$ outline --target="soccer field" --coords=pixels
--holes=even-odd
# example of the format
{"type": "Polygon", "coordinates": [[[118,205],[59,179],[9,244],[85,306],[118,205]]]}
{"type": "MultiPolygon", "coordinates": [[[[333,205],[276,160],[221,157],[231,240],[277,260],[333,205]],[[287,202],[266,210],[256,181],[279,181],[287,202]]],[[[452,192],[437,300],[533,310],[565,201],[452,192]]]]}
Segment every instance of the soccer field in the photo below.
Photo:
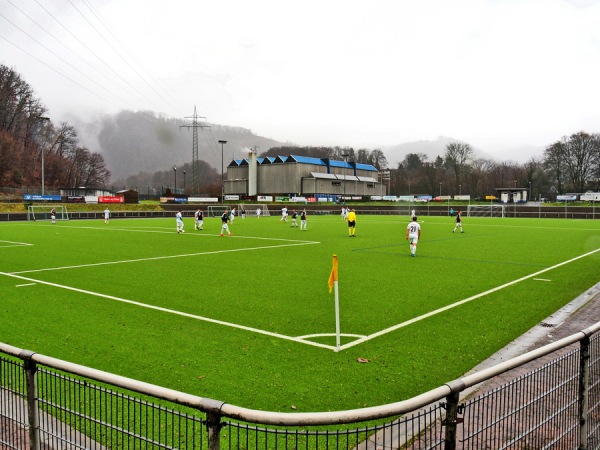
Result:
{"type": "Polygon", "coordinates": [[[408,216],[358,216],[356,239],[349,239],[346,225],[339,215],[309,216],[306,232],[279,221],[279,217],[237,218],[230,228],[234,236],[220,237],[220,219],[207,218],[202,231],[194,231],[192,218],[185,219],[186,234],[175,233],[175,219],[65,221],[53,225],[48,222],[13,222],[0,224],[1,341],[44,354],[167,387],[255,409],[311,411],[360,408],[401,400],[456,378],[567,303],[600,280],[600,221],[464,218],[464,234],[454,233],[452,217],[421,217],[422,236],[414,259],[404,238],[408,216]],[[334,297],[327,284],[334,253],[339,257],[339,283],[341,351],[336,352],[334,297]]]}

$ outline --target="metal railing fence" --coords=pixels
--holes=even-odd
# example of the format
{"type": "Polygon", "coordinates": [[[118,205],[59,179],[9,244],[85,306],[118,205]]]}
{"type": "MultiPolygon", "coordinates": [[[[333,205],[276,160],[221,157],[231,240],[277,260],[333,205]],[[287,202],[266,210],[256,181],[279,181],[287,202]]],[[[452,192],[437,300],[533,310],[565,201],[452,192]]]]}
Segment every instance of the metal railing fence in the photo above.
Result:
{"type": "Polygon", "coordinates": [[[539,449],[584,450],[600,448],[600,350],[600,323],[543,347],[489,368],[455,380],[410,399],[376,407],[336,412],[284,413],[253,410],[164,388],[67,362],[0,343],[0,440],[0,448],[13,449],[69,448],[112,449],[300,449],[445,449],[539,449]],[[472,389],[489,380],[509,375],[512,369],[540,360],[549,355],[551,359],[536,369],[471,399],[472,389]]]}

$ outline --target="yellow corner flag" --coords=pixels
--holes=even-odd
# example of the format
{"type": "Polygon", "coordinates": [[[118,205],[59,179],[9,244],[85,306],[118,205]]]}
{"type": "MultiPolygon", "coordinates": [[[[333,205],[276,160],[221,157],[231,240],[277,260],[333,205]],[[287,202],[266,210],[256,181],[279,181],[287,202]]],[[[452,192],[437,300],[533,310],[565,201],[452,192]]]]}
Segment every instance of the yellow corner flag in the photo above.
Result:
{"type": "Polygon", "coordinates": [[[337,255],[333,254],[333,263],[331,272],[329,278],[328,283],[329,289],[329,293],[331,293],[335,282],[338,281],[338,260],[337,255]]]}

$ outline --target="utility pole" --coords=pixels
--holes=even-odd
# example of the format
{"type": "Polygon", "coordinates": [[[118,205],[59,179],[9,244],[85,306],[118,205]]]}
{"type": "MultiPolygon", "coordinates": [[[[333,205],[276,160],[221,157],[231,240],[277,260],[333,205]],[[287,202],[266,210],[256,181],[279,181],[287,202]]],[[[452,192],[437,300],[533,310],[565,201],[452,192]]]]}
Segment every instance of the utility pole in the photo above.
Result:
{"type": "Polygon", "coordinates": [[[189,124],[181,125],[180,128],[192,128],[193,132],[193,142],[192,165],[192,184],[191,193],[194,194],[199,192],[200,177],[198,151],[198,128],[211,128],[206,122],[206,117],[198,116],[196,111],[196,107],[194,107],[194,112],[193,116],[184,117],[186,119],[190,119],[193,121],[189,124]],[[204,123],[201,123],[201,119],[204,119],[204,123]]]}

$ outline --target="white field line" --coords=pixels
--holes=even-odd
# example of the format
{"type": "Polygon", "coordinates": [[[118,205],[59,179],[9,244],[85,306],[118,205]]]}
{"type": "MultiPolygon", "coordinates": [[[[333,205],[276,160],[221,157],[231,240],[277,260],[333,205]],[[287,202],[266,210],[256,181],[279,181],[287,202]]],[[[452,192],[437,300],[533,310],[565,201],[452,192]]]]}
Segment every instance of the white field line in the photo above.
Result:
{"type": "Polygon", "coordinates": [[[34,283],[38,283],[75,292],[93,296],[124,303],[140,307],[168,313],[197,320],[247,331],[304,344],[327,349],[334,351],[336,350],[335,346],[331,346],[310,341],[303,340],[303,337],[294,337],[250,327],[209,318],[161,307],[113,296],[50,282],[30,278],[14,274],[1,272],[0,275],[6,276],[34,283]]]}
{"type": "Polygon", "coordinates": [[[6,248],[18,246],[31,246],[34,245],[30,243],[16,242],[1,240],[0,241],[0,248],[6,248]],[[11,245],[4,245],[4,243],[9,244],[11,245]]]}
{"type": "MultiPolygon", "coordinates": [[[[87,229],[105,231],[115,231],[138,232],[144,233],[177,234],[172,228],[160,227],[134,227],[130,228],[100,227],[95,227],[71,226],[67,229],[87,229]]],[[[247,236],[233,235],[228,237],[231,239],[246,239],[261,240],[278,241],[300,243],[318,243],[320,242],[292,239],[268,237],[247,236]]],[[[206,237],[220,237],[220,234],[202,233],[195,230],[185,233],[185,236],[206,237]]]]}
{"type": "Polygon", "coordinates": [[[595,253],[600,252],[600,248],[568,260],[518,279],[512,281],[496,287],[489,290],[438,309],[393,326],[341,346],[340,351],[350,348],[399,329],[428,318],[485,296],[511,286],[528,279],[536,277],[541,274],[591,255],[595,253]]]}
{"type": "Polygon", "coordinates": [[[21,274],[70,269],[90,267],[119,264],[139,262],[186,257],[191,257],[195,256],[216,254],[238,252],[289,247],[313,244],[317,244],[320,242],[314,241],[301,241],[297,243],[268,246],[264,246],[234,249],[192,253],[152,257],[127,260],[110,261],[104,262],[49,268],[12,272],[12,274],[21,274]]]}

